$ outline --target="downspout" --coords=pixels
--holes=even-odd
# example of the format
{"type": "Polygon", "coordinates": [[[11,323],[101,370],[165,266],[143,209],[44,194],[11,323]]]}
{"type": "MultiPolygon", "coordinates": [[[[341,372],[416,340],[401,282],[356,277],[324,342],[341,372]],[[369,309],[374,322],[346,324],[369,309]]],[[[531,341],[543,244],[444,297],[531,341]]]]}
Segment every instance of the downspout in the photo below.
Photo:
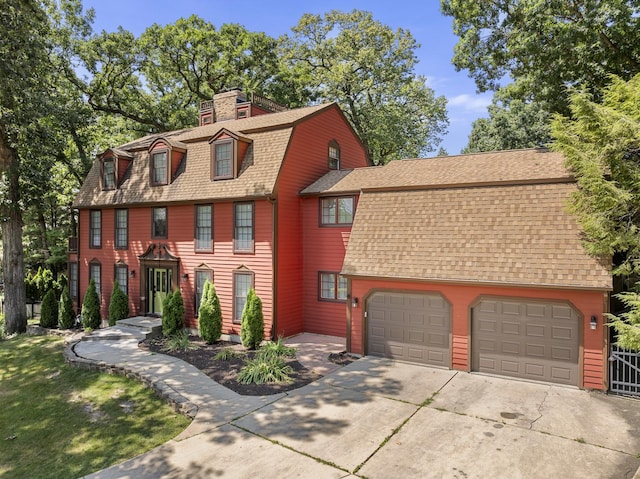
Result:
{"type": "Polygon", "coordinates": [[[278,336],[277,331],[277,297],[278,299],[277,290],[277,268],[278,260],[277,262],[278,254],[278,218],[277,199],[269,197],[268,200],[271,204],[272,208],[272,317],[271,340],[276,341],[278,336]]]}
{"type": "Polygon", "coordinates": [[[353,300],[352,295],[352,283],[351,278],[347,278],[347,293],[346,316],[346,351],[350,353],[351,351],[351,340],[352,318],[352,304],[353,300]]]}

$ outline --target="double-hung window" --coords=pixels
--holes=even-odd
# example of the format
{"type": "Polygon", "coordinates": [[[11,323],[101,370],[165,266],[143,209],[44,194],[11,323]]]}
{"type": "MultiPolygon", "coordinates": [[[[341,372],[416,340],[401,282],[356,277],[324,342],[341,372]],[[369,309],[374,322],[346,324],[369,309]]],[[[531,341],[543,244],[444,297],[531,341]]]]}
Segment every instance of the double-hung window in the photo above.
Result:
{"type": "Polygon", "coordinates": [[[156,207],[152,209],[152,238],[168,238],[168,232],[167,207],[156,207]]]}
{"type": "Polygon", "coordinates": [[[164,185],[168,184],[168,168],[167,153],[165,150],[164,152],[152,153],[152,184],[157,185],[164,185]]]}
{"type": "Polygon", "coordinates": [[[118,282],[119,288],[126,294],[128,294],[128,266],[125,264],[115,264],[115,270],[114,279],[118,282]]]}
{"type": "Polygon", "coordinates": [[[254,203],[252,202],[234,203],[234,252],[254,252],[254,203]]]}
{"type": "Polygon", "coordinates": [[[337,142],[333,141],[329,143],[328,154],[329,161],[328,165],[330,169],[336,169],[336,170],[340,169],[340,148],[337,142]]]}
{"type": "Polygon", "coordinates": [[[89,278],[94,280],[96,290],[99,298],[102,299],[101,292],[101,264],[93,260],[89,265],[89,278]]]}
{"type": "Polygon", "coordinates": [[[116,185],[116,181],[115,162],[114,158],[107,158],[103,160],[103,189],[107,190],[110,189],[115,189],[116,185]]]}
{"type": "Polygon", "coordinates": [[[335,197],[331,198],[321,198],[321,225],[349,225],[353,223],[354,209],[354,205],[355,201],[354,197],[335,197]]]}
{"type": "Polygon", "coordinates": [[[90,248],[101,248],[102,219],[101,210],[90,210],[89,230],[90,248]]]}
{"type": "Polygon", "coordinates": [[[70,262],[69,265],[69,292],[72,299],[76,299],[78,296],[78,262],[70,262]]]}
{"type": "Polygon", "coordinates": [[[204,287],[206,280],[213,282],[213,271],[209,269],[197,269],[195,272],[195,287],[196,291],[195,296],[195,313],[198,317],[204,287]]]}
{"type": "Polygon", "coordinates": [[[242,318],[242,314],[247,298],[249,290],[253,285],[253,273],[248,271],[235,271],[233,274],[233,288],[234,302],[233,323],[240,323],[242,318]]]}
{"type": "Polygon", "coordinates": [[[195,247],[196,251],[207,252],[213,251],[213,205],[196,205],[195,210],[195,247]]]}
{"type": "Polygon", "coordinates": [[[347,297],[347,279],[335,272],[319,272],[319,297],[321,300],[332,301],[346,301],[347,297]]]}
{"type": "Polygon", "coordinates": [[[115,249],[128,249],[128,209],[115,209],[115,249]]]}
{"type": "Polygon", "coordinates": [[[233,146],[234,148],[233,140],[228,140],[226,141],[219,141],[214,144],[214,179],[234,178],[233,169],[233,146]]]}

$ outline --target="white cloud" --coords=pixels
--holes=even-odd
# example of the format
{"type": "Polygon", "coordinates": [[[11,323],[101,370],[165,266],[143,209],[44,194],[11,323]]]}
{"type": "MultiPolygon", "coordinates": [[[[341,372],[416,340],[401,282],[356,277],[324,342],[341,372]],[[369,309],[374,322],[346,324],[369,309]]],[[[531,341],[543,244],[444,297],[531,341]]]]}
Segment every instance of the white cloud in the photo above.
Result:
{"type": "Polygon", "coordinates": [[[484,95],[478,95],[463,94],[448,98],[447,106],[452,107],[458,107],[466,111],[469,111],[486,113],[486,108],[490,105],[492,100],[491,96],[484,95]]]}

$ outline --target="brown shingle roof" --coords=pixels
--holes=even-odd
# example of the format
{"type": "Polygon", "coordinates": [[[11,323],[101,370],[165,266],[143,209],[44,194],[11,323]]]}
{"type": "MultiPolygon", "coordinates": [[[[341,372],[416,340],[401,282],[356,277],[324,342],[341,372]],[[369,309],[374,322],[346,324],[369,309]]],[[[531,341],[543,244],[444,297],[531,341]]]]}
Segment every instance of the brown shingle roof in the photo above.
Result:
{"type": "Polygon", "coordinates": [[[342,270],[343,274],[429,281],[496,283],[545,287],[566,287],[611,290],[611,276],[609,267],[586,254],[580,240],[580,227],[566,209],[567,198],[577,188],[573,182],[529,185],[455,188],[388,192],[368,192],[361,195],[342,270]]]}
{"type": "Polygon", "coordinates": [[[99,161],[95,161],[74,202],[74,206],[80,208],[84,207],[139,204],[226,199],[267,196],[272,193],[295,124],[333,104],[321,105],[237,120],[227,121],[189,129],[149,136],[121,146],[119,150],[134,151],[134,157],[127,177],[117,190],[102,191],[99,161]],[[234,179],[211,181],[211,147],[207,140],[223,128],[253,140],[242,162],[240,175],[234,179]],[[149,174],[149,156],[146,150],[158,138],[162,138],[187,149],[184,167],[170,185],[150,187],[149,174]]]}
{"type": "Polygon", "coordinates": [[[422,159],[402,160],[393,161],[382,167],[374,167],[351,170],[346,172],[330,172],[302,191],[301,194],[337,194],[370,189],[409,189],[413,188],[492,184],[501,183],[525,183],[546,182],[570,179],[571,176],[564,166],[564,160],[561,154],[543,149],[526,149],[422,159]]]}

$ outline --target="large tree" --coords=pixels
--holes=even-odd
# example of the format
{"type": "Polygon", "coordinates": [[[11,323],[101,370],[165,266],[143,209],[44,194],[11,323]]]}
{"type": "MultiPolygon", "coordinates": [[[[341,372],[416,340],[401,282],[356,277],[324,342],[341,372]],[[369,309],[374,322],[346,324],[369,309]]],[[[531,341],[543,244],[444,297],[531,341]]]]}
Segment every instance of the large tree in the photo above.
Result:
{"type": "Polygon", "coordinates": [[[492,103],[488,108],[489,118],[480,118],[473,122],[468,144],[464,149],[463,153],[494,151],[537,147],[547,145],[551,141],[549,124],[550,114],[537,102],[527,102],[517,99],[503,98],[497,91],[492,103]]]}
{"type": "Polygon", "coordinates": [[[281,38],[282,58],[296,78],[308,85],[316,100],[337,102],[362,140],[373,162],[377,164],[404,157],[415,157],[436,149],[447,126],[445,98],[436,96],[426,84],[426,79],[415,73],[417,43],[408,31],[401,29],[395,30],[375,20],[369,12],[355,10],[351,12],[330,11],[325,16],[305,14],[293,29],[293,35],[281,38]]]}
{"type": "Polygon", "coordinates": [[[454,32],[459,38],[452,61],[458,70],[467,69],[481,91],[496,90],[506,75],[517,81],[510,87],[512,98],[526,99],[531,97],[549,111],[568,114],[568,86],[579,85],[597,96],[600,89],[608,83],[610,73],[627,80],[640,71],[640,1],[632,0],[441,0],[442,13],[453,17],[454,32]]]}
{"type": "Polygon", "coordinates": [[[61,72],[68,59],[65,54],[69,39],[86,33],[89,19],[82,16],[82,8],[77,0],[54,2],[47,0],[7,0],[0,11],[0,131],[0,218],[2,222],[3,254],[3,276],[5,287],[5,330],[9,334],[26,330],[24,271],[24,251],[22,242],[23,222],[23,210],[33,203],[34,193],[47,182],[54,163],[59,156],[59,147],[63,142],[60,137],[69,133],[64,124],[70,120],[73,114],[67,101],[69,92],[62,80],[61,72]]]}
{"type": "Polygon", "coordinates": [[[304,96],[304,90],[287,87],[293,81],[280,73],[280,66],[276,53],[276,40],[261,32],[249,32],[242,25],[226,24],[217,29],[212,23],[194,15],[165,26],[153,24],[138,37],[121,28],[114,32],[103,32],[76,46],[80,57],[90,76],[77,84],[86,93],[88,102],[95,110],[128,119],[132,128],[140,134],[172,130],[193,126],[197,118],[197,110],[200,100],[210,100],[214,94],[236,86],[248,93],[259,93],[292,106],[302,104],[307,98],[296,97],[297,93],[304,96]]]}
{"type": "Polygon", "coordinates": [[[612,323],[618,334],[618,343],[624,347],[640,350],[640,299],[638,278],[640,278],[640,73],[627,82],[617,77],[612,79],[609,87],[603,90],[601,102],[596,103],[588,92],[577,93],[571,96],[570,106],[573,119],[557,116],[552,125],[552,133],[555,138],[553,148],[562,152],[567,160],[567,164],[577,179],[579,188],[572,198],[571,207],[584,230],[586,251],[596,256],[615,259],[614,275],[632,279],[632,291],[621,292],[620,298],[628,310],[618,317],[612,317],[612,323]]]}

